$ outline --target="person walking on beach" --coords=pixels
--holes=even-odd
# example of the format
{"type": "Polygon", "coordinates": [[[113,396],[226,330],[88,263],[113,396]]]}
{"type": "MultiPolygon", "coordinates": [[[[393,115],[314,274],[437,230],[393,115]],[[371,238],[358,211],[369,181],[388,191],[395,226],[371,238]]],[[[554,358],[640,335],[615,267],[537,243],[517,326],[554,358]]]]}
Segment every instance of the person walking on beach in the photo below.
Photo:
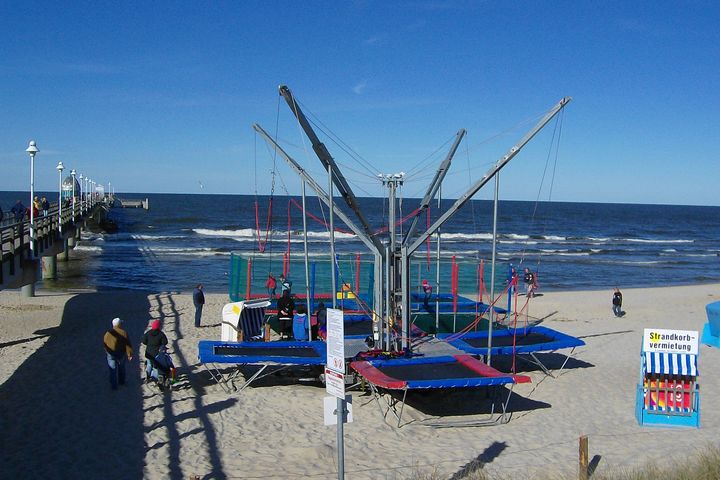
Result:
{"type": "Polygon", "coordinates": [[[11,208],[11,211],[14,217],[15,222],[20,222],[22,221],[24,216],[25,216],[26,210],[25,206],[22,204],[21,200],[17,200],[16,204],[11,208]]]}
{"type": "Polygon", "coordinates": [[[527,297],[533,298],[536,285],[535,275],[527,266],[524,270],[524,282],[526,286],[527,297]]]}
{"type": "Polygon", "coordinates": [[[155,359],[159,353],[162,346],[166,346],[168,344],[168,340],[161,328],[161,321],[157,319],[151,323],[151,329],[149,330],[143,335],[141,343],[146,346],[145,350],[146,368],[146,377],[145,382],[148,383],[152,380],[158,381],[158,370],[155,364],[155,359]]]}
{"type": "Polygon", "coordinates": [[[265,285],[270,299],[274,299],[276,294],[277,282],[275,278],[272,273],[271,271],[268,275],[268,279],[266,281],[265,285]]]}
{"type": "Polygon", "coordinates": [[[125,358],[127,357],[128,361],[132,361],[133,355],[133,350],[127,332],[121,328],[122,321],[119,317],[112,320],[112,328],[105,333],[103,341],[106,353],[109,370],[109,378],[112,390],[117,390],[118,385],[124,385],[126,377],[125,366],[125,358]]]}
{"type": "Polygon", "coordinates": [[[195,307],[195,327],[200,327],[201,321],[202,312],[205,301],[205,297],[203,291],[203,284],[198,284],[193,292],[193,303],[195,307]]]}
{"type": "Polygon", "coordinates": [[[613,312],[616,317],[620,317],[623,316],[624,312],[622,312],[622,294],[618,287],[615,286],[612,301],[612,306],[613,312]]]}

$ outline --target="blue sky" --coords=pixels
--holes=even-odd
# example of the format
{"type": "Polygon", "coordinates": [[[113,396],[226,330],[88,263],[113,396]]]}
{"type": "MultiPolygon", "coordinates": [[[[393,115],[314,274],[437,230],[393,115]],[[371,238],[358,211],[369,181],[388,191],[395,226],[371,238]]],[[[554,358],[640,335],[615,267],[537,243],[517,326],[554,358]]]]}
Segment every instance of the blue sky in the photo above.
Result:
{"type": "MultiPolygon", "coordinates": [[[[373,173],[410,172],[402,195],[419,197],[459,128],[468,130],[443,189],[444,198],[458,197],[531,127],[531,123],[566,95],[574,98],[563,114],[560,149],[552,149],[553,122],[502,173],[501,199],[718,205],[720,130],[720,33],[720,4],[711,2],[441,1],[372,2],[31,2],[0,3],[0,190],[28,190],[27,140],[35,139],[41,151],[36,160],[36,189],[53,190],[57,184],[55,166],[59,160],[101,183],[112,182],[118,192],[269,193],[273,158],[251,127],[256,122],[280,138],[290,153],[321,179],[323,173],[285,103],[278,103],[277,86],[287,83],[303,106],[365,161],[359,164],[332,141],[324,139],[359,195],[383,195],[373,173]]],[[[284,164],[277,163],[276,193],[300,191],[295,177],[284,164]]],[[[491,198],[490,189],[483,189],[477,198],[491,198]]]]}

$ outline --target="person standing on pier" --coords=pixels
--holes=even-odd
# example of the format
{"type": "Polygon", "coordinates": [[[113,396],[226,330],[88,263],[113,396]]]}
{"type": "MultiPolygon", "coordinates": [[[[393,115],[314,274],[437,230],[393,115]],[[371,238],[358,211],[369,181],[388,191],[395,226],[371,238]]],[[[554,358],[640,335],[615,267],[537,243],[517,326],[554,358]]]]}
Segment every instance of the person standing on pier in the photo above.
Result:
{"type": "Polygon", "coordinates": [[[202,312],[205,301],[202,284],[198,284],[193,292],[193,301],[195,308],[195,327],[200,327],[201,321],[202,312]]]}
{"type": "Polygon", "coordinates": [[[26,210],[25,206],[22,204],[21,200],[17,200],[16,204],[11,208],[11,212],[13,213],[14,219],[16,223],[22,221],[24,216],[25,216],[26,210]]]}
{"type": "Polygon", "coordinates": [[[42,197],[41,205],[43,213],[43,216],[47,216],[49,212],[50,208],[50,203],[47,199],[46,197],[42,197]]]}

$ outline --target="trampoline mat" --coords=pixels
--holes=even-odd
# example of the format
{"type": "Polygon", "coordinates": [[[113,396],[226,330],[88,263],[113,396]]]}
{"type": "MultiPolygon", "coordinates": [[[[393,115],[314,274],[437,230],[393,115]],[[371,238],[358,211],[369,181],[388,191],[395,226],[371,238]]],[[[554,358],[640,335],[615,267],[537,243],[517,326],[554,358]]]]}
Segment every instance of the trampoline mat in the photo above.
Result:
{"type": "MultiPolygon", "coordinates": [[[[516,335],[514,343],[517,346],[527,346],[553,342],[557,339],[544,334],[531,332],[531,333],[524,335],[516,335]]],[[[482,337],[469,337],[461,338],[461,340],[475,348],[488,348],[488,339],[487,335],[482,337]]],[[[497,336],[493,336],[492,343],[492,347],[508,347],[513,346],[513,335],[499,335],[497,336]]]]}
{"type": "Polygon", "coordinates": [[[487,378],[482,375],[458,362],[445,362],[443,363],[435,363],[404,365],[395,365],[391,366],[385,365],[375,367],[381,372],[387,376],[399,380],[407,381],[418,380],[434,380],[464,378],[487,378]]]}
{"type": "Polygon", "coordinates": [[[271,357],[292,357],[315,358],[320,358],[318,351],[310,347],[247,347],[215,346],[213,352],[216,355],[236,356],[271,357]]]}

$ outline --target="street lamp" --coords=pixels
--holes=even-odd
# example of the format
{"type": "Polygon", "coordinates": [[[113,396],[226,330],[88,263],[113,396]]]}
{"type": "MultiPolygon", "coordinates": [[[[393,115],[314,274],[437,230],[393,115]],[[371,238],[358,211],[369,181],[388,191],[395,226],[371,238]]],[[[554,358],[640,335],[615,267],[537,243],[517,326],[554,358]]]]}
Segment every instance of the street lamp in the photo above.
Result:
{"type": "Polygon", "coordinates": [[[79,178],[80,182],[80,188],[81,190],[80,194],[81,202],[81,212],[79,213],[83,214],[84,212],[83,193],[84,191],[85,193],[84,184],[84,178],[83,174],[80,174],[78,178],[79,178]]]}
{"type": "Polygon", "coordinates": [[[72,169],[70,173],[72,178],[72,222],[76,221],[75,220],[75,198],[76,192],[75,194],[76,170],[72,169]]]}
{"type": "Polygon", "coordinates": [[[62,234],[62,173],[65,168],[61,160],[56,167],[59,173],[59,186],[58,207],[58,231],[62,234]]]}
{"type": "Polygon", "coordinates": [[[35,235],[34,226],[34,208],[33,210],[34,202],[34,162],[35,156],[39,151],[34,140],[31,140],[26,151],[30,156],[31,167],[30,168],[30,244],[31,258],[34,258],[35,254],[34,247],[34,239],[35,235]]]}

